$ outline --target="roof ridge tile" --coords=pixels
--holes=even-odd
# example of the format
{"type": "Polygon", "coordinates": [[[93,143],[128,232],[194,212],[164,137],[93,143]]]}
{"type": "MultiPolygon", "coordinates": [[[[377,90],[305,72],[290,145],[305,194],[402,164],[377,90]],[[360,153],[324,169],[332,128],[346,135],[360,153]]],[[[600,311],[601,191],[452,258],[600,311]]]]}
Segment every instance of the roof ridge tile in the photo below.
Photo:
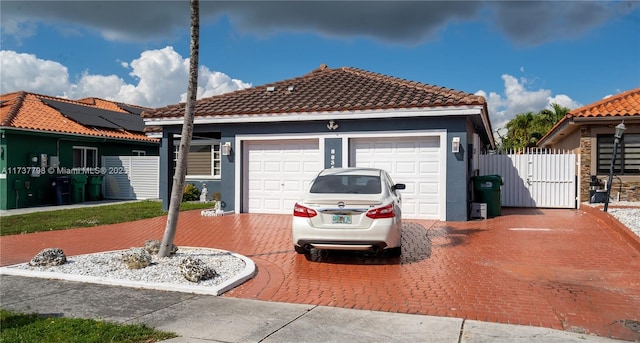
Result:
{"type": "Polygon", "coordinates": [[[18,94],[14,97],[15,101],[11,106],[6,116],[0,124],[0,126],[11,126],[12,122],[19,112],[19,111],[22,106],[27,95],[26,91],[19,91],[12,94],[18,94]]]}

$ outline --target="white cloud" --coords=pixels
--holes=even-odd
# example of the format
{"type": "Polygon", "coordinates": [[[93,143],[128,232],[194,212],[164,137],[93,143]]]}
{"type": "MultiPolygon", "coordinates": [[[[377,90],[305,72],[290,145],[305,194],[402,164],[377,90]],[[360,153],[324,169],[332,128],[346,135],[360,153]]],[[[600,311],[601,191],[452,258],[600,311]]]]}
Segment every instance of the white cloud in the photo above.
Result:
{"type": "Polygon", "coordinates": [[[486,98],[491,121],[494,131],[504,128],[507,122],[514,118],[516,114],[530,112],[536,113],[545,108],[551,108],[551,104],[556,103],[571,109],[583,106],[581,104],[573,100],[569,96],[562,94],[552,96],[551,90],[545,89],[526,89],[529,82],[526,78],[517,78],[508,74],[503,74],[502,78],[504,81],[504,91],[501,93],[491,92],[487,95],[485,91],[481,90],[475,93],[486,98]]]}
{"type": "Polygon", "coordinates": [[[0,64],[2,72],[0,87],[2,93],[21,90],[33,90],[34,92],[46,94],[53,93],[57,93],[68,86],[68,71],[66,67],[57,62],[39,59],[34,55],[17,53],[13,51],[3,51],[0,51],[0,64]]]}
{"type": "MultiPolygon", "coordinates": [[[[69,81],[68,69],[58,62],[40,59],[31,54],[18,53],[13,51],[0,51],[2,78],[0,93],[5,93],[22,90],[36,93],[73,99],[88,97],[97,97],[142,106],[159,107],[186,100],[189,59],[184,58],[170,46],[162,49],[143,51],[139,58],[130,62],[118,61],[123,68],[130,70],[129,74],[138,82],[131,85],[118,75],[94,75],[85,70],[76,82],[69,81]]],[[[251,87],[251,84],[231,78],[226,74],[211,70],[202,64],[199,68],[199,79],[198,98],[211,96],[244,88],[251,87]]]]}

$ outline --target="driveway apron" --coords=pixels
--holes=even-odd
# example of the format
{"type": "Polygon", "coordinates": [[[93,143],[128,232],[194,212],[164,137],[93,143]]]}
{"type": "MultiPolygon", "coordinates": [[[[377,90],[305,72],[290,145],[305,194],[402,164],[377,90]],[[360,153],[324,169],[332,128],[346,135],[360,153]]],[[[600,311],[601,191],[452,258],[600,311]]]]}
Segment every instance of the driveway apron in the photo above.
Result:
{"type": "MultiPolygon", "coordinates": [[[[598,217],[580,210],[520,209],[504,208],[500,217],[468,222],[444,222],[424,220],[404,220],[402,257],[394,258],[362,252],[314,251],[307,256],[294,253],[291,238],[290,215],[240,214],[211,217],[201,216],[200,211],[181,212],[175,243],[179,246],[210,247],[233,251],[252,258],[258,267],[257,276],[223,295],[229,297],[416,314],[464,318],[483,321],[538,326],[628,340],[640,340],[637,326],[640,317],[640,251],[598,217]]],[[[0,265],[4,266],[28,261],[43,248],[61,247],[68,256],[142,246],[146,239],[162,239],[166,217],[95,227],[0,237],[0,265]]]]}

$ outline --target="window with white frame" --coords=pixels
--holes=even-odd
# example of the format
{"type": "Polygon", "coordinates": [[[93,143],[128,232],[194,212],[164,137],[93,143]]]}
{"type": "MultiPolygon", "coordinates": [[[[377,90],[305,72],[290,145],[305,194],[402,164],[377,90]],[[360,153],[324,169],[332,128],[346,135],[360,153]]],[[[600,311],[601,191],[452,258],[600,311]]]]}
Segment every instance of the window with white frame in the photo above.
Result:
{"type": "Polygon", "coordinates": [[[98,166],[98,149],[94,147],[77,146],[73,146],[73,168],[94,168],[98,166]]]}
{"type": "Polygon", "coordinates": [[[132,155],[135,156],[146,156],[146,151],[144,150],[132,150],[132,155]]]}
{"type": "MultiPolygon", "coordinates": [[[[618,175],[636,175],[640,174],[640,134],[624,134],[623,138],[619,141],[614,168],[614,173],[618,175]]],[[[613,155],[614,139],[613,135],[597,135],[597,167],[599,175],[609,173],[610,169],[611,161],[613,155]]]]}
{"type": "MultiPolygon", "coordinates": [[[[192,141],[187,159],[187,177],[221,177],[220,141],[206,141],[192,141]]],[[[179,142],[175,142],[174,155],[174,167],[178,158],[179,142]]]]}

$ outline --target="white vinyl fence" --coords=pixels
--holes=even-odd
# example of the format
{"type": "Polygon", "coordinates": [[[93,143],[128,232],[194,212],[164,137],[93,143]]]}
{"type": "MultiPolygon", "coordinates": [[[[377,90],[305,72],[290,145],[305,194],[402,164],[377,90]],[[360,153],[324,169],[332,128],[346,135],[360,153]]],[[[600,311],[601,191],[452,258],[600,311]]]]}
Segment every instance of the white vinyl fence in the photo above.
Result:
{"type": "Polygon", "coordinates": [[[576,155],[570,152],[535,149],[521,152],[511,152],[499,154],[488,154],[480,155],[478,167],[481,175],[498,175],[502,176],[504,183],[501,190],[501,206],[512,207],[565,208],[576,208],[576,184],[577,180],[576,167],[576,155]]]}
{"type": "Polygon", "coordinates": [[[103,169],[106,173],[104,177],[102,187],[104,199],[134,200],[149,199],[155,199],[159,198],[159,156],[102,156],[102,165],[103,169]]]}

